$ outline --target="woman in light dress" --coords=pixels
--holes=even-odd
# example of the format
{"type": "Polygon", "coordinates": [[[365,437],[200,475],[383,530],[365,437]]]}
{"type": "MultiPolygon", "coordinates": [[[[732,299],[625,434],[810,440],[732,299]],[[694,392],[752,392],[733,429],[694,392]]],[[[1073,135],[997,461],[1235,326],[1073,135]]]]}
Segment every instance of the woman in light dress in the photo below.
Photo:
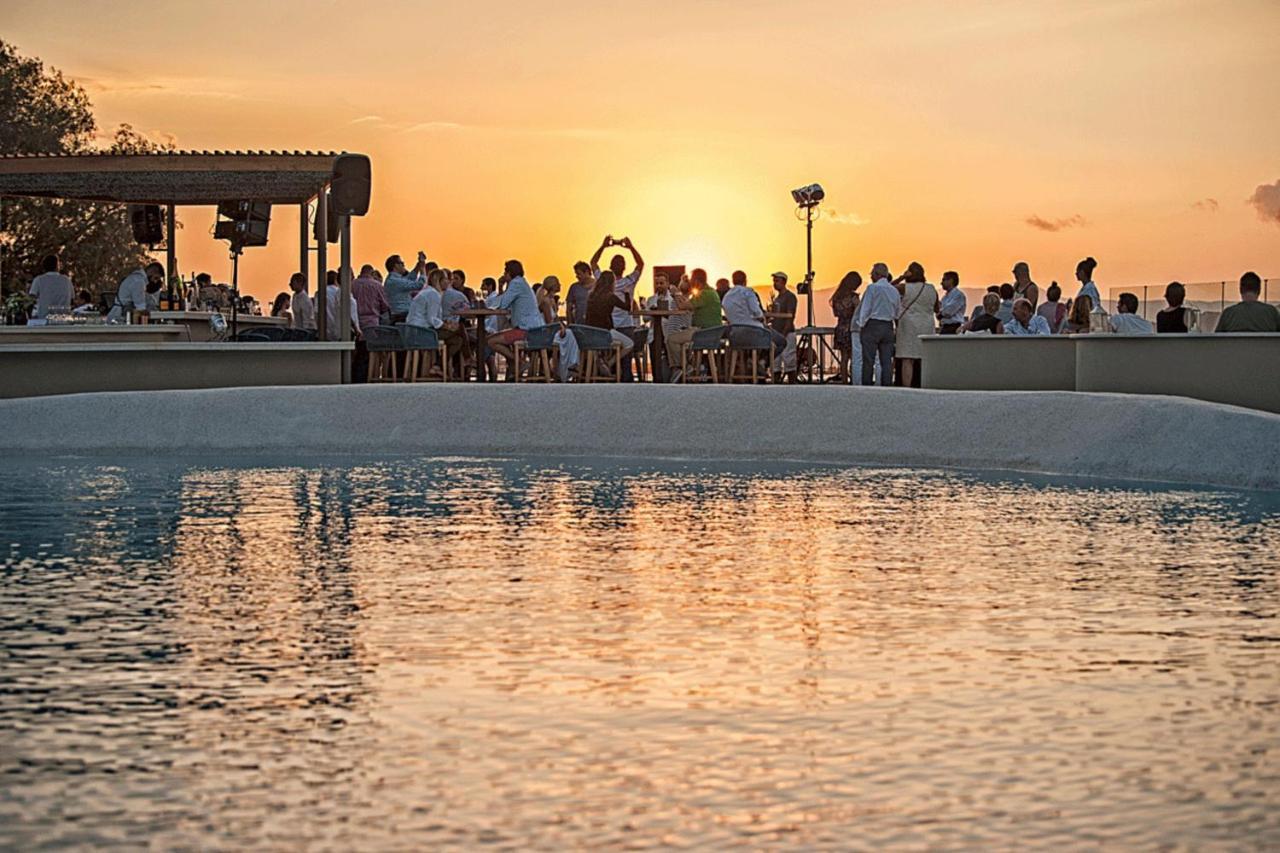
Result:
{"type": "Polygon", "coordinates": [[[902,295],[902,307],[899,315],[896,336],[895,360],[901,387],[919,387],[921,362],[923,355],[921,336],[936,334],[935,317],[939,298],[935,287],[926,281],[923,266],[913,261],[895,283],[902,295]]]}

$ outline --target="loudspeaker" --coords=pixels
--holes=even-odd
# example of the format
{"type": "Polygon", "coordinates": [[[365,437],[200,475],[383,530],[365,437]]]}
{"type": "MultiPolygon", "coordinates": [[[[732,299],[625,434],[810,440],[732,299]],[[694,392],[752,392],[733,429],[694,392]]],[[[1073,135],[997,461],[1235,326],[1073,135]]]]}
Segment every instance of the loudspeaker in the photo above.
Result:
{"type": "Polygon", "coordinates": [[[367,214],[371,189],[371,165],[368,157],[360,154],[343,154],[336,159],[333,169],[330,194],[331,198],[330,208],[339,215],[347,215],[362,216],[367,214]]]}
{"type": "Polygon", "coordinates": [[[226,201],[218,203],[218,215],[236,221],[270,221],[271,204],[264,202],[236,201],[226,201]]]}
{"type": "Polygon", "coordinates": [[[153,245],[164,242],[164,220],[161,208],[157,205],[141,205],[129,204],[128,213],[134,239],[140,244],[153,245]]]}
{"type": "Polygon", "coordinates": [[[215,238],[227,240],[234,246],[246,247],[261,246],[267,245],[268,227],[270,222],[259,220],[246,222],[232,221],[218,221],[215,226],[215,238]]]}
{"type": "Polygon", "coordinates": [[[327,206],[327,223],[322,223],[317,215],[313,230],[314,237],[317,242],[327,237],[327,243],[337,243],[340,238],[340,214],[336,211],[331,192],[327,206]]]}

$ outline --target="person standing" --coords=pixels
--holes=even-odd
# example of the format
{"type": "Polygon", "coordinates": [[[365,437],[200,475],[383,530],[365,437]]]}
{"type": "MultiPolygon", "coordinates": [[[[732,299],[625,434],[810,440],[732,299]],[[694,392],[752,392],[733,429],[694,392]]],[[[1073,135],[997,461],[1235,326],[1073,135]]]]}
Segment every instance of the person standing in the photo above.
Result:
{"type": "Polygon", "coordinates": [[[42,272],[33,278],[29,288],[29,295],[36,300],[33,312],[33,319],[44,319],[53,313],[70,313],[75,295],[75,290],[71,279],[61,272],[60,261],[58,255],[47,255],[41,263],[42,272]]]}
{"type": "Polygon", "coordinates": [[[927,282],[924,269],[918,262],[912,262],[900,279],[902,305],[898,317],[895,352],[900,382],[903,387],[919,387],[923,348],[921,336],[935,334],[934,318],[938,311],[939,300],[936,289],[932,284],[927,282]]]}
{"type": "Polygon", "coordinates": [[[313,301],[306,290],[307,278],[300,272],[295,272],[290,279],[289,286],[293,294],[291,302],[291,327],[295,329],[314,332],[316,328],[315,310],[313,301]]]}
{"type": "Polygon", "coordinates": [[[1024,260],[1014,264],[1012,271],[1015,279],[1013,286],[1015,299],[1021,298],[1029,300],[1034,312],[1039,302],[1039,293],[1038,286],[1030,279],[1029,266],[1024,260]]]}
{"type": "MultiPolygon", "coordinates": [[[[615,254],[610,261],[610,269],[615,279],[614,292],[625,300],[625,307],[615,308],[613,312],[613,328],[633,339],[633,350],[640,333],[631,310],[631,306],[636,286],[644,269],[644,261],[628,236],[616,241],[611,235],[607,235],[590,260],[592,275],[598,278],[600,274],[599,263],[600,258],[606,248],[615,245],[626,249],[632,254],[633,266],[631,273],[625,275],[626,263],[622,254],[615,254]]],[[[632,381],[632,366],[629,358],[623,366],[622,381],[632,381]]]]}
{"type": "Polygon", "coordinates": [[[876,358],[880,359],[880,386],[892,385],[892,368],[895,345],[894,324],[901,311],[901,294],[891,282],[888,266],[883,263],[875,263],[871,272],[872,284],[868,286],[859,306],[855,319],[860,328],[861,354],[861,385],[873,385],[873,371],[876,358]]]}
{"type": "Polygon", "coordinates": [[[405,321],[413,298],[424,286],[427,274],[425,253],[419,250],[416,264],[412,272],[408,271],[399,254],[393,254],[386,259],[385,266],[387,273],[383,283],[390,310],[390,319],[392,324],[405,321]]]}
{"type": "Polygon", "coordinates": [[[579,261],[574,264],[575,282],[568,288],[565,301],[566,319],[569,324],[585,324],[586,318],[587,302],[594,283],[590,264],[584,261],[579,261]]]}
{"type": "Polygon", "coordinates": [[[839,365],[835,382],[850,384],[850,366],[854,350],[852,328],[853,318],[858,306],[858,297],[857,290],[862,284],[861,275],[855,271],[850,271],[844,276],[829,300],[830,307],[835,318],[834,346],[839,355],[839,365]]]}
{"type": "Polygon", "coordinates": [[[1261,279],[1254,271],[1244,273],[1240,280],[1239,289],[1241,301],[1224,309],[1215,329],[1215,333],[1257,333],[1280,332],[1280,313],[1275,306],[1260,301],[1261,291],[1261,279]]]}
{"type": "Polygon", "coordinates": [[[135,270],[123,279],[119,285],[115,302],[108,316],[108,322],[116,323],[125,321],[129,311],[145,311],[147,304],[147,286],[154,282],[163,283],[165,271],[163,265],[153,261],[143,268],[135,270]]]}
{"type": "MultiPolygon", "coordinates": [[[[340,304],[341,292],[339,271],[331,270],[326,273],[326,288],[325,292],[326,306],[326,339],[330,341],[338,341],[342,339],[340,319],[340,304]]],[[[353,338],[360,338],[359,321],[359,310],[354,296],[349,296],[348,312],[353,338]]]]}
{"type": "MultiPolygon", "coordinates": [[[[1088,257],[1078,263],[1075,275],[1081,286],[1075,298],[1077,300],[1084,295],[1091,298],[1091,310],[1095,313],[1105,313],[1105,309],[1098,289],[1093,280],[1093,274],[1098,262],[1093,257],[1088,257]]],[[[1067,308],[1071,308],[1070,302],[1067,308]]]]}
{"type": "Polygon", "coordinates": [[[768,312],[775,315],[770,320],[770,326],[774,332],[782,336],[786,342],[780,355],[773,366],[774,373],[785,370],[788,382],[797,382],[797,341],[795,321],[799,298],[787,286],[788,278],[785,272],[779,271],[772,274],[772,283],[775,293],[768,312]]]}
{"type": "Polygon", "coordinates": [[[358,277],[351,282],[351,293],[358,307],[358,324],[361,329],[382,324],[384,319],[389,320],[390,308],[383,286],[375,277],[376,269],[370,264],[363,264],[358,277]]]}
{"type": "Polygon", "coordinates": [[[938,304],[939,334],[946,335],[957,335],[966,318],[967,300],[965,295],[959,287],[959,280],[958,273],[954,271],[946,271],[943,276],[941,282],[944,294],[938,304]]]}

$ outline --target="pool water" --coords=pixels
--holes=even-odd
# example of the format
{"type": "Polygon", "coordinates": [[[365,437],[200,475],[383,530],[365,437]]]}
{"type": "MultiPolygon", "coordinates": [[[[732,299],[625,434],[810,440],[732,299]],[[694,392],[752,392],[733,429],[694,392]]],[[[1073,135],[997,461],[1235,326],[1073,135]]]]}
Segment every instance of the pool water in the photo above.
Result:
{"type": "Polygon", "coordinates": [[[67,845],[416,847],[753,846],[915,847],[1280,844],[1280,622],[1280,495],[902,470],[597,461],[384,459],[298,462],[11,463],[0,499],[0,733],[0,846],[24,848],[67,845]]]}

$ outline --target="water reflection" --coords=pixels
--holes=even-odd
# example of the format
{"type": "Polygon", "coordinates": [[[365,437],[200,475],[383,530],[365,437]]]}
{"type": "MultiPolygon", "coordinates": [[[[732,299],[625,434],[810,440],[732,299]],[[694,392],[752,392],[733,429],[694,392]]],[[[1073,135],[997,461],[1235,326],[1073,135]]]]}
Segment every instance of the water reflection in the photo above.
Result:
{"type": "Polygon", "coordinates": [[[434,459],[331,465],[15,465],[0,504],[5,566],[0,592],[0,726],[13,734],[0,749],[0,843],[10,846],[149,842],[161,846],[508,844],[522,846],[787,843],[942,845],[1277,841],[1277,786],[1264,761],[1277,732],[1276,584],[1280,500],[1276,496],[887,470],[434,459]]]}

